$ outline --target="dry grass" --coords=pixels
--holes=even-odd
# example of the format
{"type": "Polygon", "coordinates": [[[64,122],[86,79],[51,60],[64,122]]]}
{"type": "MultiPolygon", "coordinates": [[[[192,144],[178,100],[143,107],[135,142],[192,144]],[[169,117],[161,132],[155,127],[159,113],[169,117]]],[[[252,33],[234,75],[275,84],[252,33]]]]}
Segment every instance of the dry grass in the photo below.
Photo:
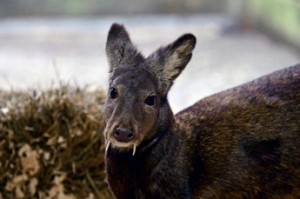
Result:
{"type": "Polygon", "coordinates": [[[74,88],[64,85],[57,89],[52,89],[41,92],[37,91],[1,93],[0,96],[0,199],[14,199],[18,198],[27,199],[37,198],[42,199],[108,199],[112,197],[105,182],[104,165],[104,150],[102,133],[103,129],[102,118],[102,109],[104,98],[104,93],[100,89],[89,93],[86,88],[74,88]]]}

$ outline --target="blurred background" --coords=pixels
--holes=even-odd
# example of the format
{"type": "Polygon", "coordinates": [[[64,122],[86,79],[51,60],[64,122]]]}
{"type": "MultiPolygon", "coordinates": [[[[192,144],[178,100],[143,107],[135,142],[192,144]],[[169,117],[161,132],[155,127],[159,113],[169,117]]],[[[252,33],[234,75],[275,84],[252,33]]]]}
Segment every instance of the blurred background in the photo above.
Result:
{"type": "Polygon", "coordinates": [[[162,45],[168,44],[185,32],[192,32],[198,39],[192,60],[173,87],[170,93],[169,98],[171,105],[176,112],[206,96],[222,90],[251,80],[260,76],[282,68],[300,63],[300,2],[296,0],[159,0],[152,1],[147,0],[35,0],[0,0],[0,90],[25,90],[31,88],[42,89],[57,85],[61,81],[81,86],[87,85],[92,89],[98,86],[106,88],[108,76],[108,68],[104,51],[107,33],[110,26],[114,21],[125,25],[135,43],[144,55],[147,55],[162,45]]]}

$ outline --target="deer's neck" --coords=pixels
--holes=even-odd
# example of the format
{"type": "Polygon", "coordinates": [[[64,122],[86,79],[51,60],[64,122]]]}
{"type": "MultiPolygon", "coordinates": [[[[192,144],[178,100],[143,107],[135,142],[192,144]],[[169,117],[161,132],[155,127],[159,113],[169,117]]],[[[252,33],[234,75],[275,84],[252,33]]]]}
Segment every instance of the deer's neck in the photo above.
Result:
{"type": "Polygon", "coordinates": [[[144,152],[150,152],[154,153],[158,150],[161,156],[159,159],[160,160],[167,152],[169,148],[165,146],[169,144],[172,141],[176,142],[178,138],[177,136],[174,136],[174,131],[176,128],[176,126],[173,112],[172,111],[167,100],[165,100],[165,102],[164,100],[160,109],[159,118],[157,123],[157,127],[155,132],[151,138],[142,142],[138,148],[138,152],[141,156],[145,156],[144,152]]]}

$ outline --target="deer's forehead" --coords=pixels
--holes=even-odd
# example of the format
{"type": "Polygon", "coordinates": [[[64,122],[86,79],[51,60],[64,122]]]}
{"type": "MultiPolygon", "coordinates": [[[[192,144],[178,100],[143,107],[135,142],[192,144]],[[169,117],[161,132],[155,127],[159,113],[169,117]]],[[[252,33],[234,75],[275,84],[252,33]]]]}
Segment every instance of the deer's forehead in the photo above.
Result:
{"type": "Polygon", "coordinates": [[[130,70],[113,76],[111,80],[111,84],[124,89],[128,91],[130,90],[137,91],[142,90],[140,91],[147,90],[151,90],[151,92],[155,91],[157,87],[156,81],[151,74],[151,73],[145,71],[137,70],[130,70]]]}

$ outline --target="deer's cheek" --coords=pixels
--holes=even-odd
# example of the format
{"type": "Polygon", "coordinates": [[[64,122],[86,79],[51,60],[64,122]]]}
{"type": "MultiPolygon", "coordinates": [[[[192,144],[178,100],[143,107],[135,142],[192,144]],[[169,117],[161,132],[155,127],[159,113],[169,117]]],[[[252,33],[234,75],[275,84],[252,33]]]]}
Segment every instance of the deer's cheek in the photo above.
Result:
{"type": "Polygon", "coordinates": [[[109,106],[106,106],[103,112],[103,118],[105,122],[106,124],[112,115],[113,111],[113,107],[109,106]]]}
{"type": "Polygon", "coordinates": [[[144,119],[143,124],[144,124],[142,128],[143,128],[144,136],[146,137],[149,135],[147,135],[148,133],[153,131],[154,130],[156,126],[156,122],[157,118],[156,114],[152,113],[153,114],[147,114],[144,119]]]}

